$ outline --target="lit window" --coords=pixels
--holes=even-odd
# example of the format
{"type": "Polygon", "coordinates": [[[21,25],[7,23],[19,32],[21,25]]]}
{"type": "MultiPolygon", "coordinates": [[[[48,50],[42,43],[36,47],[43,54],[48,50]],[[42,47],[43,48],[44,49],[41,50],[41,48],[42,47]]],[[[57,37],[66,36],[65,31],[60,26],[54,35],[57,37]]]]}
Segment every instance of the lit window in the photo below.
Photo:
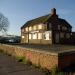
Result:
{"type": "Polygon", "coordinates": [[[28,27],[27,26],[26,31],[28,31],[28,27]]]}
{"type": "Polygon", "coordinates": [[[33,26],[33,30],[36,30],[36,26],[33,26]]]}
{"type": "Polygon", "coordinates": [[[42,29],[42,25],[38,25],[38,29],[42,29]]]}
{"type": "Polygon", "coordinates": [[[21,37],[24,38],[24,36],[21,37]]]}
{"type": "Polygon", "coordinates": [[[29,39],[31,39],[31,34],[29,34],[29,39]]]}
{"type": "Polygon", "coordinates": [[[33,39],[37,39],[37,33],[33,33],[33,39]]]}
{"type": "Polygon", "coordinates": [[[29,27],[29,31],[33,30],[32,29],[32,27],[29,27]]]}
{"type": "Polygon", "coordinates": [[[42,39],[42,33],[38,33],[38,39],[42,39]]]}
{"type": "Polygon", "coordinates": [[[51,40],[51,31],[47,31],[49,32],[45,32],[44,35],[44,39],[47,40],[51,40]]]}

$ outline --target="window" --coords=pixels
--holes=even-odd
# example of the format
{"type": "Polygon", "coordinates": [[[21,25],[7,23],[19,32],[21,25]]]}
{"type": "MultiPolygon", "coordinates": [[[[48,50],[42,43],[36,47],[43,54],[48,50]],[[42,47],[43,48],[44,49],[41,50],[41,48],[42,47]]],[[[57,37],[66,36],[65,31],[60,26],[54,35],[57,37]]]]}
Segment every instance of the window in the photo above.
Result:
{"type": "Polygon", "coordinates": [[[37,39],[37,33],[33,33],[33,39],[37,39]]]}
{"type": "Polygon", "coordinates": [[[28,31],[28,27],[27,26],[25,30],[28,31]]]}
{"type": "Polygon", "coordinates": [[[42,33],[38,33],[38,39],[42,39],[42,33]]]}
{"type": "Polygon", "coordinates": [[[25,36],[22,36],[22,40],[24,37],[25,36]]]}
{"type": "Polygon", "coordinates": [[[61,32],[60,35],[61,38],[64,38],[64,33],[61,32]]]}
{"type": "Polygon", "coordinates": [[[51,29],[52,25],[51,27],[51,23],[49,23],[49,29],[51,29]]]}
{"type": "Polygon", "coordinates": [[[66,36],[66,38],[70,38],[70,33],[67,33],[66,36]]]}
{"type": "Polygon", "coordinates": [[[51,40],[51,31],[46,31],[43,35],[45,40],[51,40]]]}
{"type": "Polygon", "coordinates": [[[58,30],[60,30],[60,25],[58,25],[58,30]]]}
{"type": "Polygon", "coordinates": [[[40,24],[39,26],[38,24],[38,29],[42,29],[42,24],[40,24]]]}
{"type": "Polygon", "coordinates": [[[33,26],[33,30],[36,30],[36,26],[33,26]]]}
{"type": "Polygon", "coordinates": [[[67,30],[67,27],[63,26],[62,29],[63,30],[67,30]]]}
{"type": "Polygon", "coordinates": [[[33,30],[32,29],[32,27],[29,27],[29,31],[33,30]]]}
{"type": "Polygon", "coordinates": [[[31,34],[29,34],[29,39],[31,39],[31,34]]]}
{"type": "Polygon", "coordinates": [[[48,23],[47,26],[48,31],[50,28],[51,30],[52,25],[51,27],[51,23],[48,23]]]}

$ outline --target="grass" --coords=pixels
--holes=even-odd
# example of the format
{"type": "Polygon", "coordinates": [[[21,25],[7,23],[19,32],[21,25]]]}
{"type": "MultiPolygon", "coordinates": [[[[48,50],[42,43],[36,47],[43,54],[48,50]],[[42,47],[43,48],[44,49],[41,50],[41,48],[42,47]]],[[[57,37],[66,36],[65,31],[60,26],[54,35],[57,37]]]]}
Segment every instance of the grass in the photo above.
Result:
{"type": "Polygon", "coordinates": [[[17,56],[15,57],[17,61],[23,64],[32,65],[32,63],[24,57],[17,56]]]}

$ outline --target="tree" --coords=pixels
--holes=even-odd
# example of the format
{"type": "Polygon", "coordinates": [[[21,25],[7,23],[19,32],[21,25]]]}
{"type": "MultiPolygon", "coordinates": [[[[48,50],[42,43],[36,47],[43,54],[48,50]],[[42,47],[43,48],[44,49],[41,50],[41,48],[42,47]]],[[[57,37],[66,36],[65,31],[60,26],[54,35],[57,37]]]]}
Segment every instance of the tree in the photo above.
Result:
{"type": "Polygon", "coordinates": [[[1,12],[0,14],[0,32],[3,31],[1,32],[6,32],[8,29],[9,23],[8,18],[6,18],[1,12]]]}

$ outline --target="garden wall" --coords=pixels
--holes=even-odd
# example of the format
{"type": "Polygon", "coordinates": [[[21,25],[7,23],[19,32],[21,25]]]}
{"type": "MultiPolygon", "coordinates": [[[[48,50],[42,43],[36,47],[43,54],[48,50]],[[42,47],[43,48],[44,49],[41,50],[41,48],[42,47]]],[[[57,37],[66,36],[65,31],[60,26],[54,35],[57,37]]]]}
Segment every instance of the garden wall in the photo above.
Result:
{"type": "Polygon", "coordinates": [[[25,48],[17,46],[10,45],[0,44],[0,49],[3,50],[8,53],[14,56],[17,56],[26,57],[24,58],[32,62],[32,64],[34,64],[38,66],[40,65],[41,67],[49,69],[49,70],[56,66],[58,66],[58,54],[56,53],[52,53],[44,51],[40,51],[34,50],[27,48],[25,48]]]}

